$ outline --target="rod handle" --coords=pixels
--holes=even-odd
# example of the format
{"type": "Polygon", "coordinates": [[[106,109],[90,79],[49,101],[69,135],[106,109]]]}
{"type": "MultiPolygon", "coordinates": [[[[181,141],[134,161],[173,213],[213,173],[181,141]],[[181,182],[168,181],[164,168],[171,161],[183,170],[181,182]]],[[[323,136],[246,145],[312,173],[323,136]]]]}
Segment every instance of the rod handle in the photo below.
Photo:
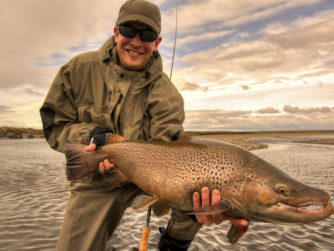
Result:
{"type": "Polygon", "coordinates": [[[142,233],[142,237],[140,245],[139,251],[147,251],[149,238],[150,228],[145,226],[144,228],[143,226],[142,233]]]}

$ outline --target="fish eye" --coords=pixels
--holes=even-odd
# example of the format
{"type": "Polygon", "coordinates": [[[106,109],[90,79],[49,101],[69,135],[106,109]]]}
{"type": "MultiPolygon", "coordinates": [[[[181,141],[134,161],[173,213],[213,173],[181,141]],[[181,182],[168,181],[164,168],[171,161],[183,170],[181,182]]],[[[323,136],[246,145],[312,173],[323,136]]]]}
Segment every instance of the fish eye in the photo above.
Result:
{"type": "Polygon", "coordinates": [[[278,194],[283,195],[287,195],[288,193],[288,189],[283,185],[277,185],[275,189],[278,194]]]}

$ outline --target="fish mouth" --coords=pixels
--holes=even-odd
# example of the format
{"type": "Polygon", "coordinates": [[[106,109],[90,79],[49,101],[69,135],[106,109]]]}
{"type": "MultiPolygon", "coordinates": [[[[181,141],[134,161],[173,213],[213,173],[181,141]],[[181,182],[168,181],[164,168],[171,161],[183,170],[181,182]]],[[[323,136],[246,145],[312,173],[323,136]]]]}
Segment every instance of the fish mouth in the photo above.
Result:
{"type": "Polygon", "coordinates": [[[327,202],[321,201],[309,201],[297,205],[293,205],[286,202],[279,202],[274,206],[283,209],[281,208],[286,209],[295,213],[300,213],[304,215],[307,215],[316,217],[325,218],[332,214],[333,212],[333,207],[330,202],[326,201],[327,202]]]}

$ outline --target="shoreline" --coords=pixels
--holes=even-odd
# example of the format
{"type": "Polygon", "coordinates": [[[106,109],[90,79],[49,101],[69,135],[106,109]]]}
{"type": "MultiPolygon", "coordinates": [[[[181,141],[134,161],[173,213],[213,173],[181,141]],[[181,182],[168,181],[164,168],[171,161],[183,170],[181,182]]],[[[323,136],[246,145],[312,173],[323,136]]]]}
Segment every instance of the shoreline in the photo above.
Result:
{"type": "Polygon", "coordinates": [[[26,128],[6,127],[0,127],[0,139],[20,139],[39,138],[44,138],[44,135],[42,130],[40,129],[26,128]]]}
{"type": "MultiPolygon", "coordinates": [[[[292,141],[295,143],[324,144],[330,145],[334,145],[334,130],[269,130],[247,131],[213,131],[208,130],[198,131],[192,131],[188,130],[190,131],[185,131],[186,134],[193,137],[209,139],[222,141],[240,146],[248,150],[253,150],[267,148],[266,144],[259,143],[251,141],[251,139],[258,138],[273,138],[296,137],[304,137],[321,136],[324,138],[318,139],[311,138],[307,139],[303,138],[303,139],[292,141]],[[331,136],[327,138],[326,136],[331,136]]],[[[4,127],[0,127],[0,139],[23,139],[44,138],[43,130],[39,129],[27,128],[4,127]]]]}
{"type": "Polygon", "coordinates": [[[296,137],[303,137],[322,136],[325,138],[317,139],[302,139],[292,141],[296,143],[323,144],[334,145],[334,130],[270,130],[266,131],[204,131],[188,131],[187,134],[194,137],[198,138],[202,138],[222,141],[237,145],[242,147],[248,150],[255,150],[269,147],[265,144],[259,143],[251,141],[251,139],[260,138],[273,138],[296,137]],[[327,138],[326,136],[331,136],[327,138]]]}

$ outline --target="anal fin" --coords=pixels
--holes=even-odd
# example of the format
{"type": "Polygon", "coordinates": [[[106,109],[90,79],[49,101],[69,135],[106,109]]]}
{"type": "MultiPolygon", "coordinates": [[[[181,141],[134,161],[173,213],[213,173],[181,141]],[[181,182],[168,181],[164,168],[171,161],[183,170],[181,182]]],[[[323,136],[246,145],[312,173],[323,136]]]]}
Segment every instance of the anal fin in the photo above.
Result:
{"type": "Polygon", "coordinates": [[[158,197],[149,195],[141,195],[137,197],[133,200],[132,207],[134,209],[144,209],[152,205],[158,201],[159,199],[158,197]]]}

